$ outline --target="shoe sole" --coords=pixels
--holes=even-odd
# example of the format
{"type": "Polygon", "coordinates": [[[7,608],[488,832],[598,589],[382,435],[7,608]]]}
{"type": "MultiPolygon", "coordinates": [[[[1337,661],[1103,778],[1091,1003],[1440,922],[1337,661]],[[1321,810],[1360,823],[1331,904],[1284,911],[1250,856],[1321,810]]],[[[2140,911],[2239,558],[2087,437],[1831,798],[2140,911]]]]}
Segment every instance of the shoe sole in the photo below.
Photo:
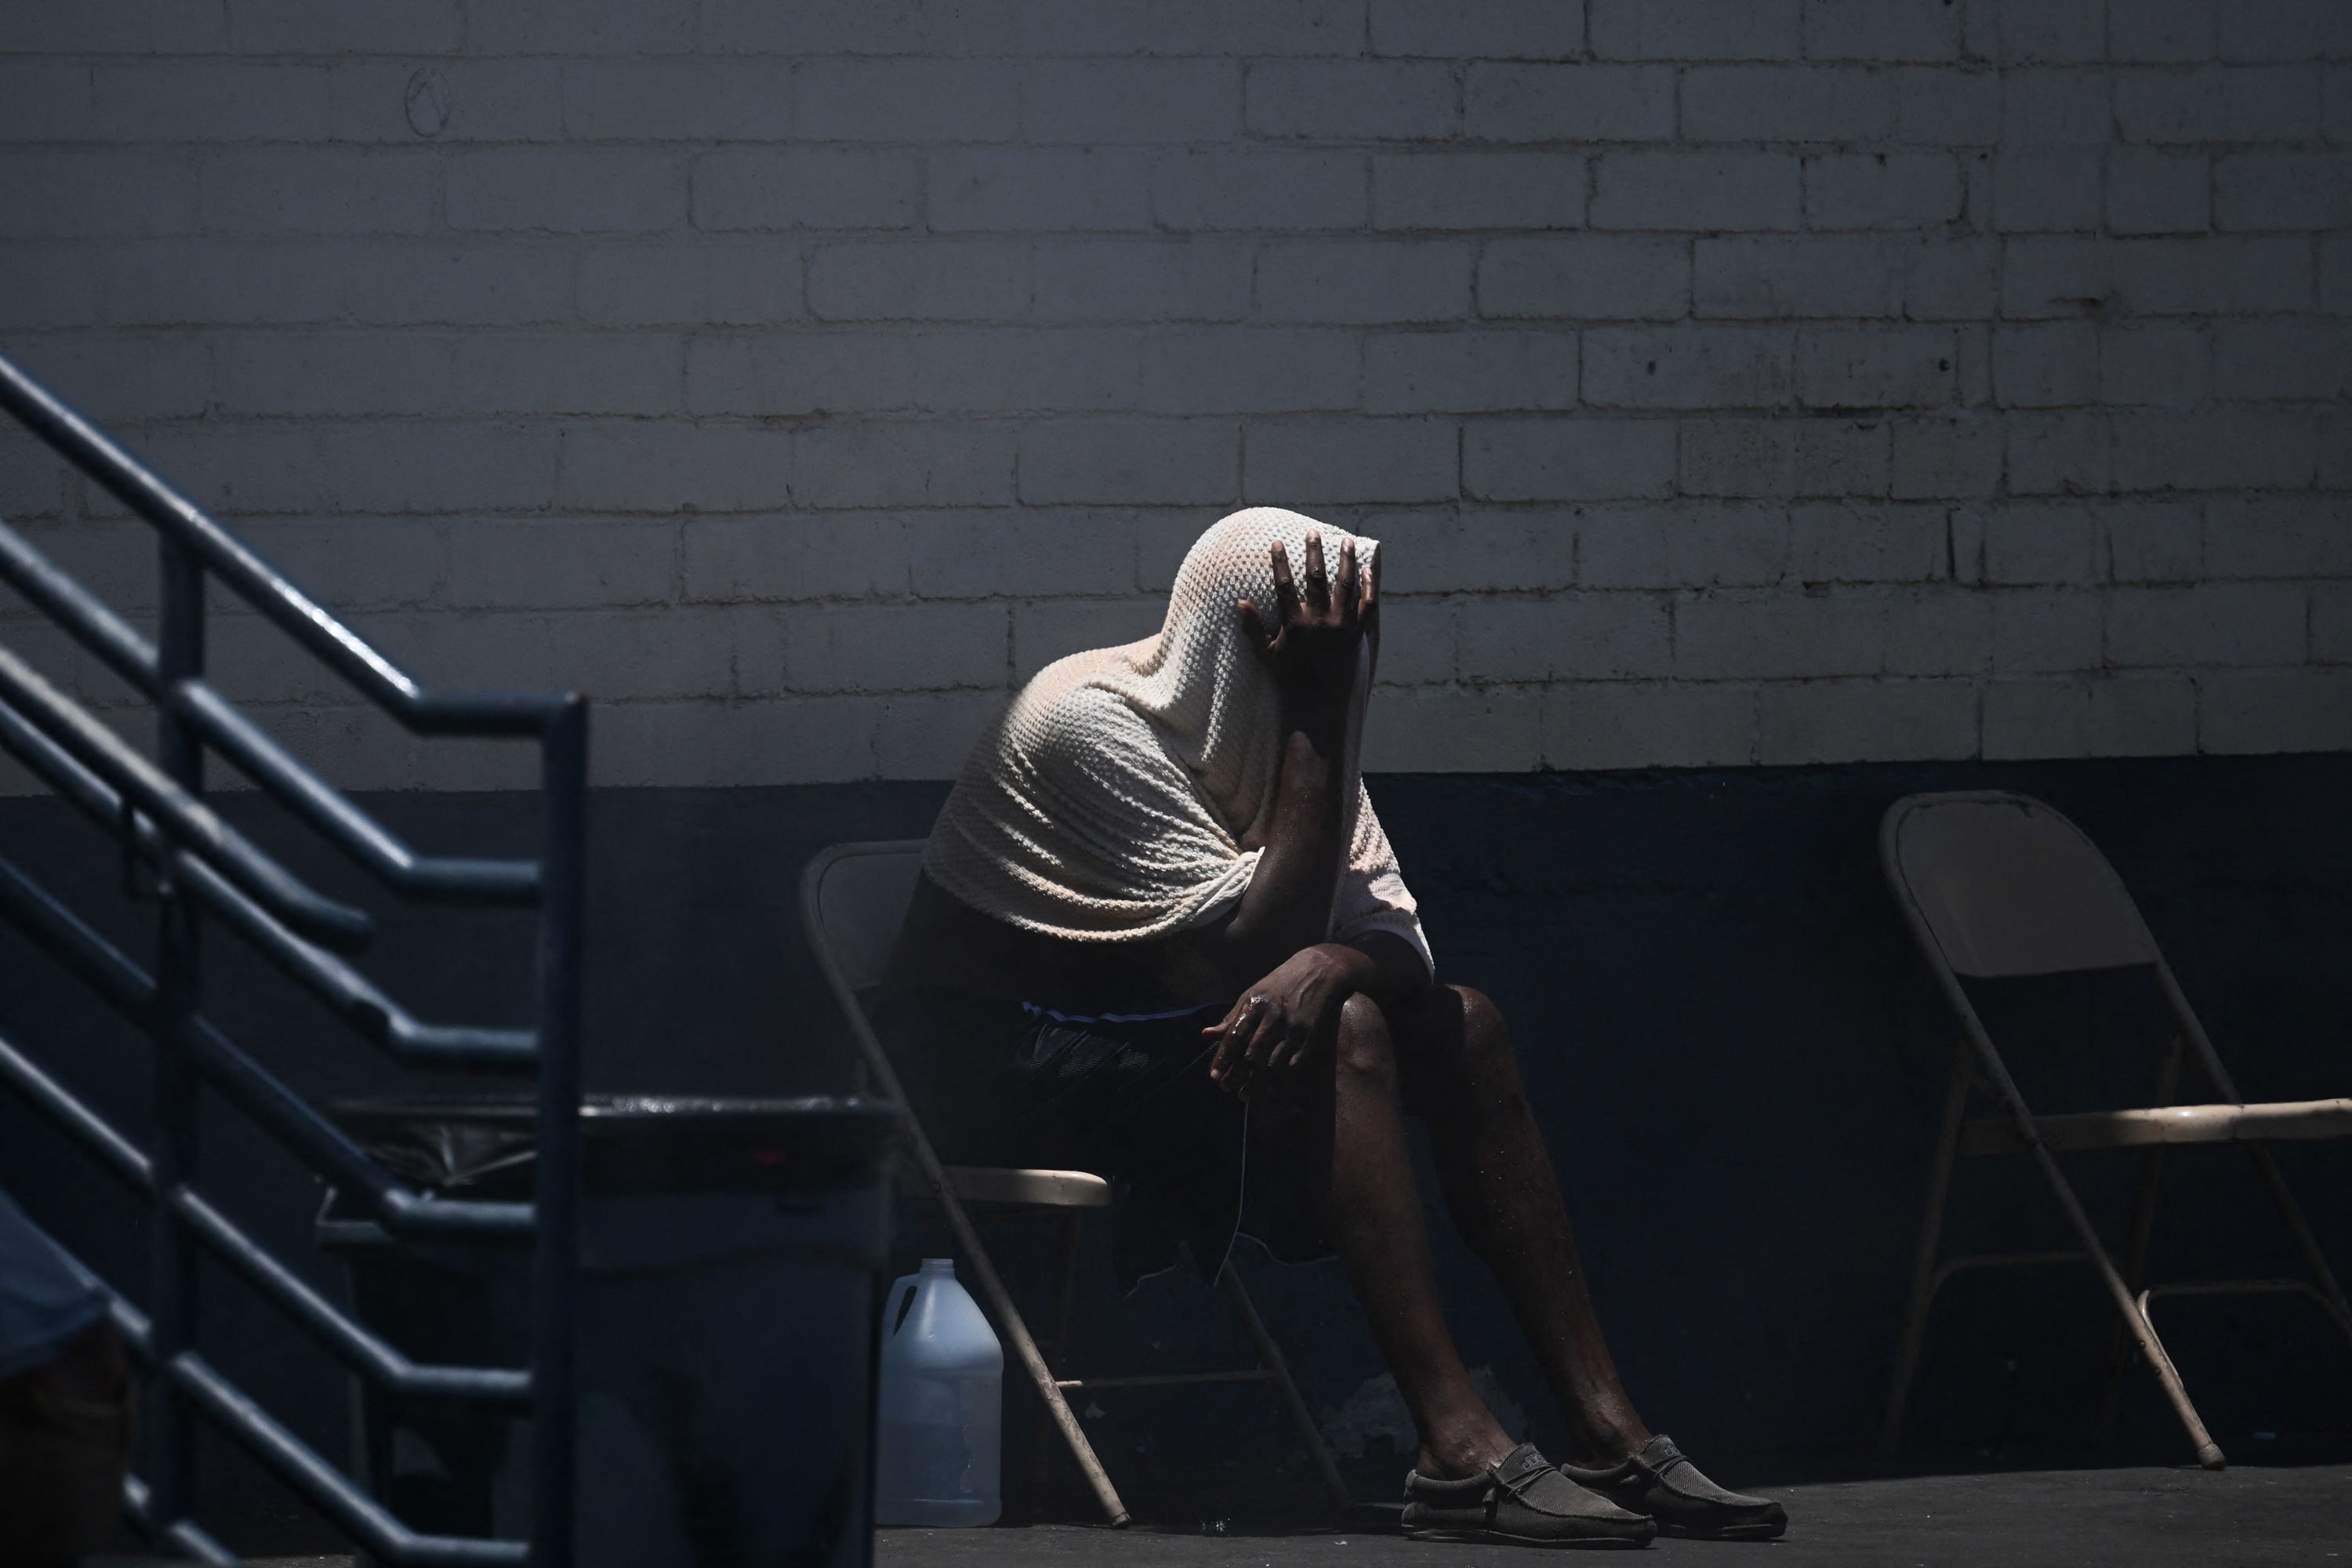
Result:
{"type": "Polygon", "coordinates": [[[1780,1521],[1708,1529],[1690,1528],[1659,1523],[1659,1534],[1681,1539],[1723,1541],[1760,1541],[1777,1539],[1787,1531],[1787,1521],[1780,1521]]]}
{"type": "Polygon", "coordinates": [[[1567,1537],[1529,1537],[1490,1529],[1465,1529],[1406,1526],[1402,1531],[1407,1539],[1429,1542],[1478,1544],[1503,1544],[1557,1549],[1640,1549],[1648,1546],[1654,1532],[1633,1534],[1567,1537]]]}

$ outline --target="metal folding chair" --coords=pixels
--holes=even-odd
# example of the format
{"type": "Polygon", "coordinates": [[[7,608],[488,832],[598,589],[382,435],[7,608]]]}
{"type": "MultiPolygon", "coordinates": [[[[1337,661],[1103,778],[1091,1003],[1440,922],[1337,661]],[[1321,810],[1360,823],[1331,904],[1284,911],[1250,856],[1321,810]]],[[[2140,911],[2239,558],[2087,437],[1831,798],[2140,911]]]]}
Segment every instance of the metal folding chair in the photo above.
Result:
{"type": "Polygon", "coordinates": [[[2153,1327],[2148,1310],[2155,1297],[2287,1292],[2313,1299],[2352,1342],[2352,1310],[2264,1144],[2269,1141],[2352,1137],[2352,1098],[2250,1105],[2241,1098],[2120,879],[2085,835],[2053,808],[2020,794],[1976,792],[1908,795],[1888,808],[1880,829],[1881,863],[1897,904],[1961,1026],[1916,1256],[1913,1286],[1882,1428],[1882,1447],[1896,1446],[1933,1298],[1960,1270],[2089,1261],[2118,1315],[2108,1352],[2099,1425],[2112,1434],[2121,1376],[2132,1346],[2147,1360],[2205,1468],[2224,1464],[2153,1327]],[[2151,1107],[2039,1117],[2030,1110],[1960,981],[2121,969],[2148,968],[2174,1019],[2151,1107]],[[2162,1159],[2171,1145],[2235,1143],[2242,1146],[2300,1248],[2309,1277],[2142,1285],[2162,1159]],[[1957,1158],[2018,1152],[2032,1156],[2079,1243],[2079,1250],[1969,1255],[1937,1260],[1939,1232],[1957,1158]],[[2058,1152],[2129,1148],[2145,1151],[2122,1264],[2110,1256],[2054,1157],[2058,1152]],[[2218,1102],[2175,1104],[2184,1061],[2201,1070],[2218,1102]],[[1972,1089],[1989,1092],[2000,1113],[1971,1121],[1966,1114],[1972,1089]]]}
{"type": "MultiPolygon", "coordinates": [[[[1066,1394],[1097,1390],[1271,1383],[1335,1504],[1348,1506],[1347,1489],[1275,1342],[1230,1260],[1217,1278],[1260,1362],[1257,1367],[1218,1372],[1082,1378],[1063,1377],[1058,1367],[1067,1337],[1082,1222],[1087,1211],[1109,1206],[1110,1186],[1101,1176],[1090,1173],[942,1165],[910,1106],[903,1121],[905,1142],[915,1161],[909,1184],[937,1197],[971,1270],[978,1295],[1038,1394],[1112,1526],[1124,1525],[1130,1517],[1068,1405],[1066,1394]],[[1057,1214],[1060,1245],[1049,1334],[1035,1337],[1010,1296],[971,1221],[971,1211],[1057,1214]]],[[[880,983],[919,873],[922,840],[837,844],[820,852],[806,866],[801,882],[801,916],[811,948],[857,1043],[867,1085],[907,1107],[900,1083],[865,1012],[860,993],[880,983]]]]}

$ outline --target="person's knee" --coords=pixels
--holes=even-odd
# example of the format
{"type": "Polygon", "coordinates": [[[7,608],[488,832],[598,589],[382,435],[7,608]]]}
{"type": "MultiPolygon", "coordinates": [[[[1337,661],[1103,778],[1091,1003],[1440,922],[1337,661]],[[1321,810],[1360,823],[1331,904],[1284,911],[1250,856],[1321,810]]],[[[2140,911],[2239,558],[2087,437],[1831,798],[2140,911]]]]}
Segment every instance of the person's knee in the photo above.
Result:
{"type": "Polygon", "coordinates": [[[1472,987],[1450,985],[1433,986],[1399,1008],[1390,1021],[1399,1043],[1402,1090],[1407,1106],[1422,1114],[1441,1118],[1488,1114],[1523,1103],[1523,1088],[1509,1035],[1499,1010],[1490,997],[1472,987]]]}
{"type": "Polygon", "coordinates": [[[1395,1008],[1389,1020],[1410,1058],[1457,1075],[1466,1068],[1511,1058],[1510,1037],[1499,1009],[1485,993],[1467,986],[1444,984],[1430,987],[1395,1008]]]}
{"type": "Polygon", "coordinates": [[[1362,994],[1350,995],[1343,1005],[1335,1044],[1334,1065],[1339,1073],[1378,1083],[1393,1084],[1398,1074],[1393,1036],[1388,1019],[1377,1004],[1362,994]]]}
{"type": "Polygon", "coordinates": [[[1512,1052],[1509,1032],[1498,1006],[1484,993],[1472,987],[1451,985],[1444,988],[1453,994],[1453,1005],[1457,1009],[1461,1022],[1459,1035],[1465,1053],[1475,1059],[1510,1058],[1512,1052]]]}

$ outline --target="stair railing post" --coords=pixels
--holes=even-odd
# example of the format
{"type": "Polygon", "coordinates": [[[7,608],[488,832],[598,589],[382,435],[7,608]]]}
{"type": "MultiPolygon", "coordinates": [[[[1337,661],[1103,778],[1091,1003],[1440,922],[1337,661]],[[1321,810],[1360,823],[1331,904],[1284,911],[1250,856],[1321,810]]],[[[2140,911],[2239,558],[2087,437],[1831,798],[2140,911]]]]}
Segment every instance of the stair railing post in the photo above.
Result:
{"type": "Polygon", "coordinates": [[[587,712],[585,700],[572,694],[550,721],[543,736],[542,868],[544,897],[540,923],[538,1025],[539,1050],[533,1360],[533,1502],[530,1561],[538,1568],[569,1568],[574,1551],[576,1481],[576,1401],[581,1158],[579,1120],[585,783],[587,712]]]}
{"type": "MultiPolygon", "coordinates": [[[[156,867],[156,956],[153,1011],[149,1026],[155,1046],[150,1163],[158,1199],[194,1181],[198,1153],[198,1083],[192,1025],[201,996],[199,932],[195,904],[173,885],[163,859],[156,867]]],[[[153,1226],[151,1263],[150,1496],[154,1526],[165,1533],[194,1517],[193,1405],[170,1372],[176,1358],[194,1349],[198,1310],[195,1243],[168,1202],[162,1202],[153,1226]]],[[[205,587],[202,569],[193,552],[166,536],[160,544],[159,671],[164,694],[179,680],[202,677],[205,661],[205,587]]],[[[203,791],[203,744],[166,700],[158,703],[158,763],[193,798],[203,791]]],[[[125,844],[125,856],[136,855],[135,844],[125,844]]]]}

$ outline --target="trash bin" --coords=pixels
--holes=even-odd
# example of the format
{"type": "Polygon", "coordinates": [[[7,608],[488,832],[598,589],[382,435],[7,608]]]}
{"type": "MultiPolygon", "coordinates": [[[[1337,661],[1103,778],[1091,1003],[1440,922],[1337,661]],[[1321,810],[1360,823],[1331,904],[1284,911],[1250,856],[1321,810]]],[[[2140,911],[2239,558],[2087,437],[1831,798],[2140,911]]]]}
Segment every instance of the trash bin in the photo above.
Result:
{"type": "MultiPolygon", "coordinates": [[[[888,1239],[895,1106],[865,1099],[704,1100],[637,1098],[593,1100],[584,1106],[579,1367],[579,1562],[585,1567],[742,1562],[843,1568],[869,1562],[875,1338],[888,1239]]],[[[356,1315],[414,1360],[448,1364],[527,1365],[531,1301],[530,1248],[489,1244],[396,1243],[331,1192],[318,1226],[322,1247],[345,1263],[356,1315]]],[[[530,1432],[528,1415],[394,1397],[361,1382],[354,1402],[354,1466],[373,1493],[412,1530],[522,1539],[529,1531],[530,1432]]],[[[332,1107],[336,1122],[403,1181],[443,1195],[526,1201],[531,1194],[533,1109],[523,1102],[370,1101],[332,1107]]]]}

